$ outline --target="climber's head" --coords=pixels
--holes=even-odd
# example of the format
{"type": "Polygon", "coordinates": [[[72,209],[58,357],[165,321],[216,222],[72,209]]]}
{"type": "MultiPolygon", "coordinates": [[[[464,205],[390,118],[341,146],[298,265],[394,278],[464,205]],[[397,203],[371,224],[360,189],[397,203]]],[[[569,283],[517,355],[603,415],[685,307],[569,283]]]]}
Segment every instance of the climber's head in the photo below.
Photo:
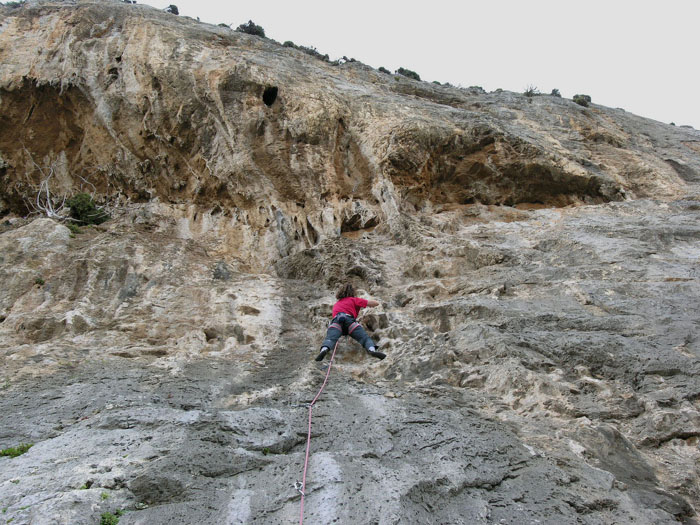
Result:
{"type": "Polygon", "coordinates": [[[336,294],[336,298],[339,300],[348,297],[354,297],[356,294],[355,290],[352,284],[346,283],[341,286],[336,294]]]}

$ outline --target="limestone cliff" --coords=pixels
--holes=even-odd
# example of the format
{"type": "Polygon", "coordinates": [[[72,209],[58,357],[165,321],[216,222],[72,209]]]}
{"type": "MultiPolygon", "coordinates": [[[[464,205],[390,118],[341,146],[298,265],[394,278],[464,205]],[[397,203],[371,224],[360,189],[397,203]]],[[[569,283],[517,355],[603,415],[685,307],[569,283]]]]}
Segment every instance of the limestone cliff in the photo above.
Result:
{"type": "Polygon", "coordinates": [[[123,2],[67,1],[0,7],[0,338],[0,449],[29,441],[35,446],[19,458],[0,458],[0,506],[15,523],[96,523],[102,512],[126,509],[119,523],[291,523],[297,519],[299,498],[293,487],[303,463],[307,403],[324,379],[313,359],[328,319],[335,284],[349,279],[383,305],[365,314],[364,323],[389,357],[378,363],[349,342],[342,342],[328,389],[317,408],[306,504],[309,523],[692,523],[700,496],[698,341],[700,234],[700,134],[594,104],[585,108],[563,98],[440,86],[380,72],[358,62],[328,63],[276,42],[123,2]],[[31,215],[42,181],[56,200],[87,190],[111,212],[112,220],[75,235],[60,221],[31,215]]]}

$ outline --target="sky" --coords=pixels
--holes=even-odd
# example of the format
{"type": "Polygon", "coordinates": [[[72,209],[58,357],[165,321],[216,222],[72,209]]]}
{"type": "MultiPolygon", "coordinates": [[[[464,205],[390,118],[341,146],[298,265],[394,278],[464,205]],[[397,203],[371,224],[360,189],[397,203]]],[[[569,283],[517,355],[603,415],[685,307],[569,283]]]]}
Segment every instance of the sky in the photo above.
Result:
{"type": "Polygon", "coordinates": [[[273,0],[144,0],[139,2],[161,9],[175,3],[180,14],[214,24],[225,23],[235,27],[250,20],[263,27],[267,37],[315,48],[333,60],[347,55],[376,68],[382,66],[392,71],[402,67],[418,72],[422,80],[469,86],[478,85],[490,92],[498,88],[521,93],[531,85],[548,94],[556,87],[567,99],[576,94],[588,94],[594,103],[627,111],[663,122],[700,127],[700,0],[557,0],[504,0],[407,2],[390,0],[358,0],[343,2],[312,0],[281,1],[273,0]]]}

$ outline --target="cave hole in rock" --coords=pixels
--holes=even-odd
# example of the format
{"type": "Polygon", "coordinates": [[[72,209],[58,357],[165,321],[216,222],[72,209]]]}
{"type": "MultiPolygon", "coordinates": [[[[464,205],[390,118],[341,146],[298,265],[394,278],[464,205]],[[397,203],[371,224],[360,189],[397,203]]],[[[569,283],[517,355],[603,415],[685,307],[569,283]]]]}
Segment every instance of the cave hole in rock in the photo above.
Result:
{"type": "Polygon", "coordinates": [[[218,330],[214,328],[205,328],[204,331],[206,342],[209,343],[219,338],[218,330]]]}
{"type": "Polygon", "coordinates": [[[278,87],[274,86],[268,86],[264,91],[262,98],[264,103],[269,107],[274,103],[277,97],[278,93],[278,87]]]}
{"type": "Polygon", "coordinates": [[[365,221],[360,214],[354,214],[350,217],[346,217],[342,220],[341,227],[341,232],[349,232],[363,230],[368,230],[375,227],[380,223],[377,217],[371,217],[369,220],[365,221]]]}

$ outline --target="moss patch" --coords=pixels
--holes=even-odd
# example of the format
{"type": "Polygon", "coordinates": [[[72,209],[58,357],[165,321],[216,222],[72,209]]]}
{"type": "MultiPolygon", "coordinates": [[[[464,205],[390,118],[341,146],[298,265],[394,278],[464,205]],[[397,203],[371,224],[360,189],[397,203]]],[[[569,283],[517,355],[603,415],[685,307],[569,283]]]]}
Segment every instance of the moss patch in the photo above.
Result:
{"type": "Polygon", "coordinates": [[[7,456],[13,458],[17,457],[27,452],[34,444],[22,443],[15,447],[11,447],[1,450],[0,451],[0,456],[7,456]]]}

